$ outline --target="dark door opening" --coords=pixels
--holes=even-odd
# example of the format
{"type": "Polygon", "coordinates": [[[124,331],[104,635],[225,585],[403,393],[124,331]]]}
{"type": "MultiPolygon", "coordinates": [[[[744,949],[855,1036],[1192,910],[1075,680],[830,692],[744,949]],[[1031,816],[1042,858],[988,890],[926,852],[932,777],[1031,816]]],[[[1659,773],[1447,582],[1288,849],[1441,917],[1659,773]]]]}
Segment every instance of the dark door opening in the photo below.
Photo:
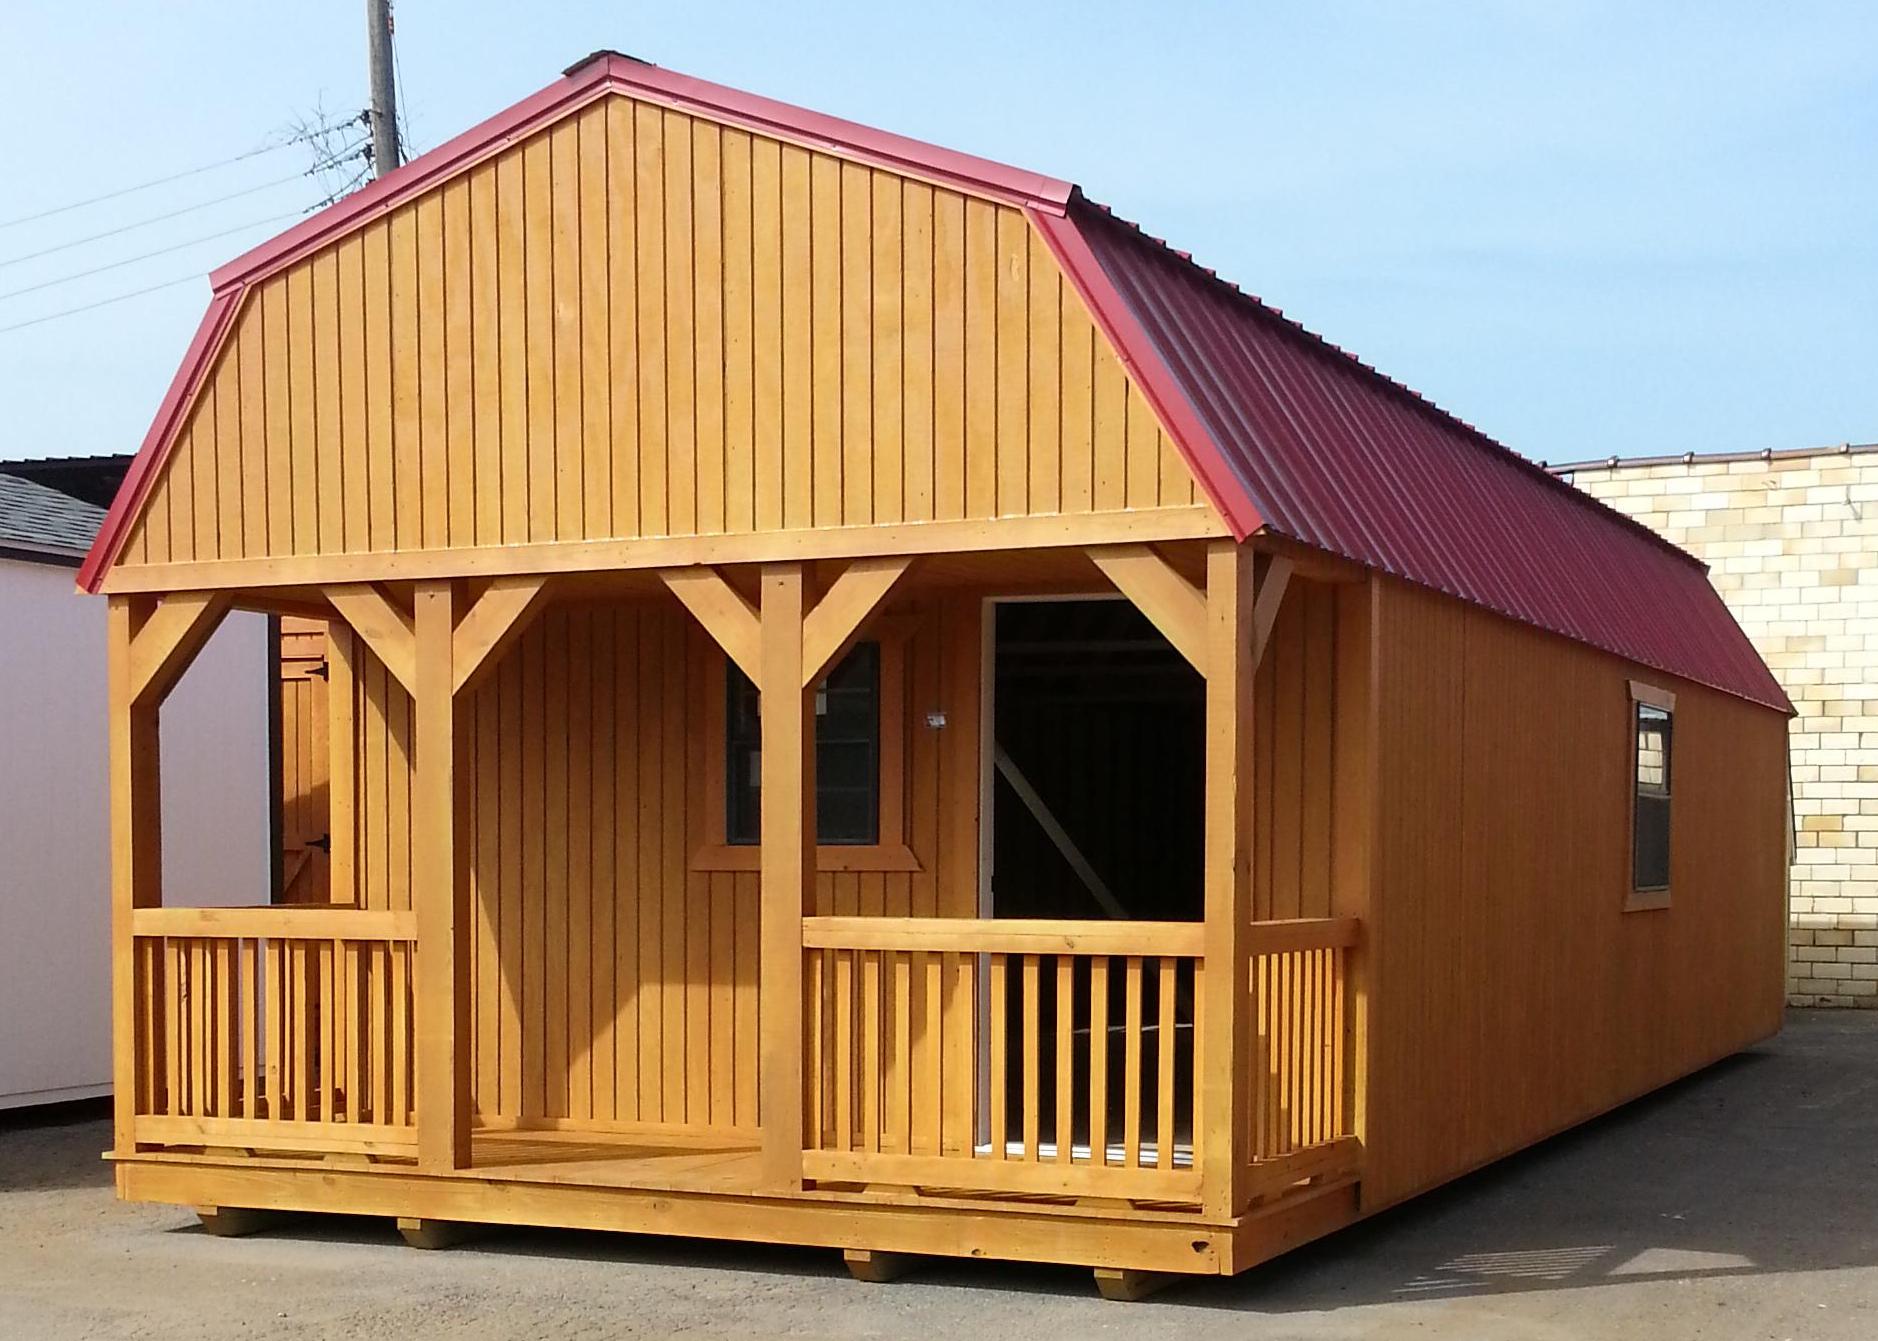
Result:
{"type": "MultiPolygon", "coordinates": [[[[998,918],[1185,921],[1203,916],[1204,681],[1135,606],[1125,600],[1009,601],[994,606],[991,915],[998,918]]],[[[1152,959],[1145,965],[1142,1046],[1154,1052],[1132,1096],[1110,1081],[1103,1143],[1119,1139],[1121,1110],[1130,1101],[1153,1113],[1159,1103],[1160,1049],[1173,1049],[1176,1149],[1190,1141],[1194,1010],[1190,973],[1167,972],[1152,959]],[[1160,1038],[1161,993],[1173,994],[1173,1038],[1160,1038]]],[[[1144,967],[1116,956],[1108,959],[1107,1024],[1092,1021],[1094,960],[1071,960],[1072,1069],[1070,1129],[1082,1159],[1092,1131],[1087,1084],[1093,1030],[1102,1033],[1109,1077],[1123,1076],[1124,975],[1144,967]]],[[[1053,989],[1039,994],[1038,1064],[1032,1072],[1019,1046],[1006,1048],[1006,1123],[1013,1131],[1021,1119],[1026,1075],[1056,1077],[1058,965],[1046,955],[1037,972],[1053,989]]],[[[1047,1082],[1033,1099],[1043,1133],[1057,1132],[1058,1088],[1047,1082]]],[[[1005,981],[1005,1019],[1021,1020],[1024,973],[1013,963],[1005,981]]]]}

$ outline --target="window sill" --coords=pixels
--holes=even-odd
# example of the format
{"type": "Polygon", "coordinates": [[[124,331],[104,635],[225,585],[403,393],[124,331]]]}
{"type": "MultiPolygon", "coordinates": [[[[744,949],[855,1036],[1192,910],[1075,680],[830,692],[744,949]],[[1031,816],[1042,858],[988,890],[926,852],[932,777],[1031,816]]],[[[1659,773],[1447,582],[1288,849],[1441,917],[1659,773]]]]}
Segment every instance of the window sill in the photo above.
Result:
{"type": "Polygon", "coordinates": [[[1666,909],[1671,906],[1671,894],[1668,888],[1649,890],[1634,890],[1628,893],[1622,911],[1630,912],[1666,909]]]}
{"type": "MultiPolygon", "coordinates": [[[[883,845],[819,845],[816,850],[816,869],[822,872],[920,872],[922,867],[910,848],[902,844],[883,845]]],[[[760,864],[760,845],[708,845],[695,851],[689,864],[692,871],[758,871],[760,864]]]]}

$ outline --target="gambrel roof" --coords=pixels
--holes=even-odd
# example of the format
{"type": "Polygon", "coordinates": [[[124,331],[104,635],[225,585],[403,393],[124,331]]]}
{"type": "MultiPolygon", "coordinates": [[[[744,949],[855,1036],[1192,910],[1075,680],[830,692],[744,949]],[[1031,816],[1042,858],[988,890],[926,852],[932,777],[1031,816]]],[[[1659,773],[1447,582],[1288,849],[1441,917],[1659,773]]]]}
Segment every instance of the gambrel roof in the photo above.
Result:
{"type": "Polygon", "coordinates": [[[1303,328],[1087,199],[1070,184],[707,83],[616,54],[599,52],[555,84],[214,272],[212,304],[80,576],[96,592],[117,556],[232,323],[244,291],[612,92],[1023,211],[1194,475],[1201,492],[1236,538],[1275,534],[1494,610],[1505,616],[1782,711],[1791,706],[1713,589],[1700,562],[1303,328]]]}

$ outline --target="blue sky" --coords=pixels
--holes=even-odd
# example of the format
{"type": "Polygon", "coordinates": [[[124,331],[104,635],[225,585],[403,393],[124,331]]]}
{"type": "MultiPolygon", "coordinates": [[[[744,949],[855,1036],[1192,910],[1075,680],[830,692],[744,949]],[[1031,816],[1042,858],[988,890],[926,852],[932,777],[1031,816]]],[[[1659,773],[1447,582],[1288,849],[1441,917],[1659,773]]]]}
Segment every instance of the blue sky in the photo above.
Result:
{"type": "MultiPolygon", "coordinates": [[[[1867,4],[1206,4],[846,3],[523,4],[406,0],[396,9],[406,114],[418,148],[430,147],[546,83],[586,51],[610,46],[679,70],[1066,178],[1527,455],[1545,459],[1794,447],[1878,439],[1878,7],[1867,4]]],[[[315,108],[350,115],[365,99],[362,4],[30,6],[9,14],[0,67],[0,295],[246,224],[246,230],[0,301],[0,328],[209,269],[262,240],[327,189],[304,177],[308,151],[289,147],[98,205],[8,227],[4,221],[254,149],[315,108]],[[16,257],[252,187],[246,196],[31,261],[16,257]]],[[[29,456],[133,450],[208,300],[206,279],[0,335],[0,456],[29,456]]]]}

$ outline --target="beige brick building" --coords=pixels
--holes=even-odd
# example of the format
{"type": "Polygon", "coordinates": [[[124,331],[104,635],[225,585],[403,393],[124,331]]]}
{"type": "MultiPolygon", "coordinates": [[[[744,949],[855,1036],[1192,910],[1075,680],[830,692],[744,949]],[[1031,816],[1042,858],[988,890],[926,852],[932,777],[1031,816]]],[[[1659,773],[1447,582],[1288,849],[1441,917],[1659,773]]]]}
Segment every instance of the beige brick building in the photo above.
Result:
{"type": "Polygon", "coordinates": [[[1790,749],[1795,832],[1790,905],[1789,994],[1796,1004],[1878,1006],[1878,444],[1740,456],[1720,455],[1577,463],[1553,468],[1583,489],[1643,522],[1711,565],[1711,578],[1796,705],[1790,749]]]}

